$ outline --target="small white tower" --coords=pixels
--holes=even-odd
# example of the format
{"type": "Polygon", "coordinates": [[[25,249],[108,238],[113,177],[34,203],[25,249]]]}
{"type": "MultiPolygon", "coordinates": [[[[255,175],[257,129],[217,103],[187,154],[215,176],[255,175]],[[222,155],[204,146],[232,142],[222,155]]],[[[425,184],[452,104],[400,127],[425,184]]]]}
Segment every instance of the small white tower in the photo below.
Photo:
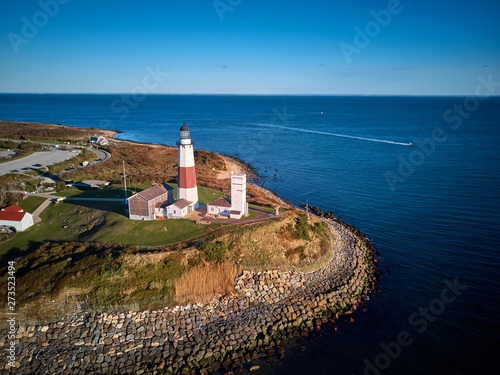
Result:
{"type": "Polygon", "coordinates": [[[235,216],[238,215],[238,211],[240,217],[248,215],[248,210],[246,200],[246,174],[231,174],[231,214],[235,216]]]}
{"type": "Polygon", "coordinates": [[[178,171],[178,183],[177,198],[178,200],[185,199],[193,203],[196,210],[199,206],[194,157],[193,146],[190,136],[190,129],[184,124],[180,129],[180,139],[177,143],[179,148],[178,171]]]}

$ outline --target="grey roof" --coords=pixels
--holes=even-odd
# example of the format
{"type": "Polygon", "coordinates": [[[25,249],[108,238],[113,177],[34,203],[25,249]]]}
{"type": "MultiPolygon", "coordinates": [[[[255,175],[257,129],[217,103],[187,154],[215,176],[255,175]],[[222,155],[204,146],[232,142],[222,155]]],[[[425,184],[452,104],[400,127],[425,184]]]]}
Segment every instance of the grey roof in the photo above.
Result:
{"type": "Polygon", "coordinates": [[[174,205],[181,209],[182,209],[192,204],[193,202],[187,200],[183,198],[184,199],[179,200],[172,205],[174,205]]]}
{"type": "Polygon", "coordinates": [[[173,191],[173,188],[166,184],[159,184],[153,186],[138,193],[137,194],[149,201],[165,193],[173,191]]]}
{"type": "Polygon", "coordinates": [[[217,199],[207,204],[211,206],[226,207],[230,208],[231,206],[227,200],[221,197],[222,198],[217,198],[217,199]]]}
{"type": "Polygon", "coordinates": [[[184,124],[183,125],[180,129],[180,131],[190,131],[189,127],[184,124]]]}
{"type": "Polygon", "coordinates": [[[155,208],[165,208],[169,206],[170,204],[169,202],[165,201],[163,202],[158,202],[155,206],[155,208]]]}

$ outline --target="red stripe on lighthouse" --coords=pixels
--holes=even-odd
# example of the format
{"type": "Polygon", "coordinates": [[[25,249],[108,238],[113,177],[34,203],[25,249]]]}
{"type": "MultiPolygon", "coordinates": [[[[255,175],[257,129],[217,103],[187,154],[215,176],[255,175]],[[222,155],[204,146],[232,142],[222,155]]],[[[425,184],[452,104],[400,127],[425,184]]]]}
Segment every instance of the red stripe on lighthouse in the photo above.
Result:
{"type": "Polygon", "coordinates": [[[192,188],[197,186],[196,183],[196,177],[195,166],[191,166],[193,167],[179,167],[178,170],[178,187],[181,188],[192,188]]]}

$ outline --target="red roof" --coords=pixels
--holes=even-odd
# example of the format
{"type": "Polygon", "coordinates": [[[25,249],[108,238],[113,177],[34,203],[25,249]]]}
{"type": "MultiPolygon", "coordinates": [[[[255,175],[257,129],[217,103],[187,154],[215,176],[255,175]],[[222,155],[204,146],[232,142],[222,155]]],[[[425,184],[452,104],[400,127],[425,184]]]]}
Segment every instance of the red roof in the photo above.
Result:
{"type": "Polygon", "coordinates": [[[23,212],[23,210],[19,205],[15,204],[1,209],[0,214],[0,220],[9,221],[13,221],[20,222],[23,218],[27,212],[23,212]]]}
{"type": "Polygon", "coordinates": [[[23,212],[23,210],[19,205],[15,204],[10,206],[9,206],[2,209],[1,211],[16,212],[23,212]]]}
{"type": "Polygon", "coordinates": [[[223,198],[219,198],[209,203],[208,204],[208,205],[213,206],[223,207],[227,207],[229,208],[232,206],[223,198]]]}

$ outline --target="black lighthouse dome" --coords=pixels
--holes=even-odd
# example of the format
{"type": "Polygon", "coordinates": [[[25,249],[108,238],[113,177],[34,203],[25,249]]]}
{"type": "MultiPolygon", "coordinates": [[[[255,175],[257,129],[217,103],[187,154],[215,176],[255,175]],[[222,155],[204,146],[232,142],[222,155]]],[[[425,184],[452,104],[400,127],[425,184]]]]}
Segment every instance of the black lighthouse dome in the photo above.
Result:
{"type": "Polygon", "coordinates": [[[180,139],[190,139],[190,131],[189,127],[185,125],[185,122],[182,127],[180,129],[180,139]]]}

